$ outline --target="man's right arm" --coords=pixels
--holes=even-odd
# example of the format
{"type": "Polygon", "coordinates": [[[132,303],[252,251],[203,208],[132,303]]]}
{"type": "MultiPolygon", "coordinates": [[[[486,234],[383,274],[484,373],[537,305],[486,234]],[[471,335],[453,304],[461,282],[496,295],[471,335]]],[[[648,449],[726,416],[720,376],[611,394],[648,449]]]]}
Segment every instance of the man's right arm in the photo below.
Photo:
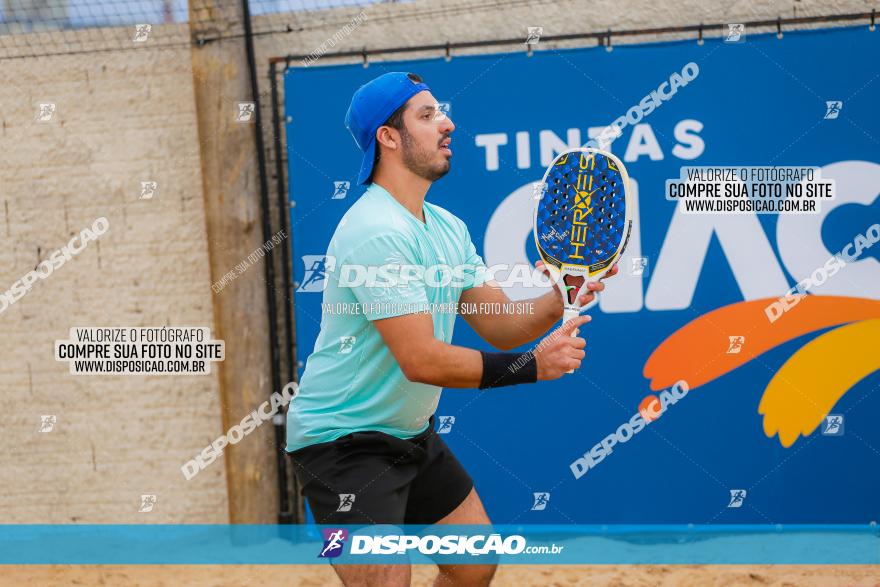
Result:
{"type": "MultiPolygon", "coordinates": [[[[478,388],[483,374],[483,361],[480,351],[442,342],[434,337],[433,320],[429,314],[418,313],[372,321],[396,359],[406,378],[411,381],[449,388],[478,388]]],[[[581,326],[589,320],[589,316],[578,316],[551,333],[536,347],[533,360],[537,361],[537,380],[550,380],[559,378],[569,370],[578,368],[585,355],[583,349],[586,343],[583,338],[570,336],[572,330],[581,326]]]]}

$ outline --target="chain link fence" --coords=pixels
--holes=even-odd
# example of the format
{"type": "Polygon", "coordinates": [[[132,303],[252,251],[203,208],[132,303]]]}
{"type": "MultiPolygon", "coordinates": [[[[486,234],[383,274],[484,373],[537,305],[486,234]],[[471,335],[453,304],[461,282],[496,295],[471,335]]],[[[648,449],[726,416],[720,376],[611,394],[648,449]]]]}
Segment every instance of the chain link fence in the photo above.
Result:
{"type": "MultiPolygon", "coordinates": [[[[243,36],[242,6],[238,1],[174,0],[0,0],[0,59],[35,57],[53,55],[129,50],[145,47],[180,46],[190,42],[199,43],[243,36]],[[222,29],[217,26],[218,21],[226,24],[222,29]]],[[[249,0],[247,5],[250,16],[277,15],[269,23],[253,31],[260,34],[294,32],[304,27],[299,18],[319,11],[394,2],[394,0],[249,0]]]]}

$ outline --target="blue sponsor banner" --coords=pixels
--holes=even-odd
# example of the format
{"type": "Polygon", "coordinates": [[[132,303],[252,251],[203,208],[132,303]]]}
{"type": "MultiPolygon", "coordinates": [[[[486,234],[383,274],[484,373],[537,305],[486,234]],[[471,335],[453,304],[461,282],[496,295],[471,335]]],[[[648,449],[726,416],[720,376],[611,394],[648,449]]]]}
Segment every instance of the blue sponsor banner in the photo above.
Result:
{"type": "Polygon", "coordinates": [[[417,564],[479,564],[489,562],[516,564],[880,564],[880,539],[876,526],[702,526],[583,526],[579,525],[493,526],[458,525],[382,527],[378,528],[281,525],[0,525],[0,564],[322,564],[364,564],[402,562],[417,564]]]}
{"type": "MultiPolygon", "coordinates": [[[[877,35],[863,27],[750,36],[736,43],[714,40],[570,50],[554,50],[362,65],[291,68],[284,79],[288,145],[298,356],[304,363],[320,329],[324,253],[339,219],[364,189],[355,184],[361,156],[342,122],[351,96],[358,86],[387,71],[414,71],[423,77],[454,122],[452,171],[430,188],[428,200],[463,218],[486,265],[513,268],[495,274],[513,300],[540,295],[514,269],[538,260],[531,230],[534,187],[557,152],[583,144],[622,116],[622,133],[610,147],[627,167],[639,203],[629,247],[586,327],[587,357],[579,371],[560,380],[487,391],[445,390],[436,414],[443,436],[474,478],[491,519],[499,524],[865,524],[880,519],[880,431],[873,416],[880,410],[880,354],[875,343],[880,333],[880,246],[873,246],[872,226],[880,222],[880,120],[875,116],[880,77],[877,35]],[[813,166],[836,183],[836,195],[810,214],[686,214],[665,195],[666,181],[681,177],[682,167],[752,167],[813,166]],[[648,423],[639,410],[657,405],[661,417],[648,423]],[[800,283],[806,299],[784,295],[800,283]],[[833,261],[839,251],[849,262],[833,261]]],[[[490,348],[460,318],[453,343],[481,350],[490,348]]]]}

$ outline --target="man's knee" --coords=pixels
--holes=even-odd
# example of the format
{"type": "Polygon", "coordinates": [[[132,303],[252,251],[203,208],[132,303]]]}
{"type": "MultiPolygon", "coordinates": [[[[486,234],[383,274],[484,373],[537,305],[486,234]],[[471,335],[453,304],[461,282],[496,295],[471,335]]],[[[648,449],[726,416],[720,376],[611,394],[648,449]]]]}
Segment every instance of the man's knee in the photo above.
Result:
{"type": "Polygon", "coordinates": [[[331,565],[346,587],[409,587],[411,579],[411,570],[409,564],[381,565],[335,565],[331,565]]]}
{"type": "MultiPolygon", "coordinates": [[[[489,585],[497,569],[497,565],[493,564],[485,564],[481,565],[440,565],[440,579],[446,579],[446,584],[453,585],[472,585],[476,587],[481,587],[489,585]]],[[[438,581],[439,586],[444,582],[438,581]]]]}

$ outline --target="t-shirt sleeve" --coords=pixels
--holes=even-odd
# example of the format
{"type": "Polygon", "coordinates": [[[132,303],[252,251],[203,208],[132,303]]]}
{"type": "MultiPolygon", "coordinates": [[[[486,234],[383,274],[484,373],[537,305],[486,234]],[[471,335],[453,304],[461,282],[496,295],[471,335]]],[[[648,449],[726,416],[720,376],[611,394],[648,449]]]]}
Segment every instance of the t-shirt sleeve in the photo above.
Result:
{"type": "Polygon", "coordinates": [[[429,306],[422,266],[412,246],[405,237],[397,234],[385,234],[370,237],[355,248],[343,262],[344,285],[350,288],[365,317],[370,321],[415,313],[428,312],[429,306]]]}
{"type": "Polygon", "coordinates": [[[474,244],[466,227],[464,229],[465,262],[462,273],[463,292],[481,285],[490,279],[489,272],[483,260],[477,252],[474,244]]]}

